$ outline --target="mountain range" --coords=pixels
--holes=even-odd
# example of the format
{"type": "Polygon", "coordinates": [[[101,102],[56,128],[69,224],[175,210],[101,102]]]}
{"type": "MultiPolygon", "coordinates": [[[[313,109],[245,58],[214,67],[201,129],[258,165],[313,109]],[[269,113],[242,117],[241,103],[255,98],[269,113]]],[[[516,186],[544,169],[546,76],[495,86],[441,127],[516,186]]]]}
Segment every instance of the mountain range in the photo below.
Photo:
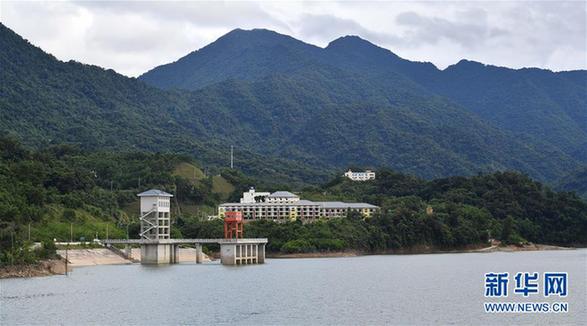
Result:
{"type": "Polygon", "coordinates": [[[234,30],[207,46],[171,63],[157,67],[135,79],[123,76],[113,71],[74,62],[62,62],[30,44],[2,24],[0,32],[0,130],[36,147],[62,142],[77,143],[84,147],[100,149],[164,151],[178,152],[195,157],[205,165],[215,166],[226,165],[228,149],[233,144],[237,149],[236,165],[246,173],[284,181],[321,182],[330,174],[349,166],[386,167],[428,178],[503,170],[517,170],[543,181],[553,182],[587,166],[587,71],[554,72],[535,68],[513,70],[464,60],[441,71],[429,63],[411,62],[356,36],[342,37],[321,48],[269,30],[234,30]]]}

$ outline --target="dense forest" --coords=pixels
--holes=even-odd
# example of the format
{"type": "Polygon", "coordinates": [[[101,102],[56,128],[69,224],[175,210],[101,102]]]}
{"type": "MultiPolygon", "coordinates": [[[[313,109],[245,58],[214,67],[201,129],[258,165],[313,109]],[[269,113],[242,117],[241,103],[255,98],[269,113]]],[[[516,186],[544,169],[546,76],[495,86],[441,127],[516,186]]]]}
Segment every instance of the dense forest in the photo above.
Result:
{"type": "Polygon", "coordinates": [[[216,174],[205,174],[188,156],[132,152],[87,151],[71,145],[57,145],[33,152],[12,138],[0,138],[0,262],[5,263],[28,262],[47,254],[43,251],[36,254],[27,249],[31,241],[43,241],[48,247],[54,238],[61,241],[100,238],[134,238],[138,235],[137,193],[154,187],[174,194],[173,237],[222,237],[222,220],[207,220],[218,203],[237,199],[250,185],[268,191],[286,189],[299,192],[303,199],[363,201],[382,206],[382,213],[368,219],[352,214],[344,218],[320,221],[308,224],[297,221],[282,223],[259,221],[247,223],[246,236],[269,237],[268,250],[274,252],[298,252],[355,250],[369,253],[384,252],[421,246],[448,249],[485,244],[488,239],[497,239],[507,243],[531,242],[570,245],[587,244],[587,204],[574,193],[556,192],[524,175],[513,172],[503,172],[467,177],[451,177],[429,181],[388,170],[380,170],[375,181],[356,183],[339,177],[321,186],[307,184],[296,189],[280,184],[260,181],[233,170],[223,170],[216,174]]]}
{"type": "Polygon", "coordinates": [[[247,175],[268,180],[277,179],[289,184],[322,183],[333,177],[332,172],[354,164],[376,168],[383,167],[429,179],[457,175],[472,175],[504,170],[520,171],[542,182],[553,182],[586,164],[587,160],[583,155],[587,138],[585,127],[585,72],[559,73],[540,70],[510,70],[463,62],[442,72],[429,64],[410,62],[359,38],[341,38],[323,49],[271,31],[233,31],[206,47],[176,62],[134,79],[97,67],[74,62],[62,62],[30,44],[4,26],[0,25],[0,131],[36,148],[63,143],[76,144],[88,150],[168,152],[184,154],[198,160],[200,166],[219,169],[227,165],[230,145],[236,148],[236,166],[247,175]],[[464,91],[454,94],[439,86],[445,84],[464,91]],[[474,83],[469,80],[478,75],[482,77],[474,83]],[[437,81],[432,86],[422,81],[437,81]]]}
{"type": "Polygon", "coordinates": [[[574,191],[586,200],[587,200],[587,167],[577,170],[560,179],[556,185],[555,184],[556,189],[564,191],[574,191]]]}
{"type": "Polygon", "coordinates": [[[136,196],[139,192],[155,187],[175,194],[175,216],[182,211],[176,207],[184,207],[186,213],[199,217],[212,212],[217,204],[231,195],[247,188],[239,182],[251,182],[237,171],[224,171],[216,175],[207,175],[189,162],[194,162],[186,156],[135,152],[89,152],[72,145],[55,145],[39,151],[30,151],[13,138],[0,138],[0,240],[3,262],[32,259],[31,253],[22,250],[24,243],[30,241],[41,241],[48,243],[54,239],[61,241],[101,238],[117,238],[136,237],[138,233],[138,200],[136,196]]]}
{"type": "MultiPolygon", "coordinates": [[[[367,182],[352,182],[341,177],[322,187],[309,187],[300,192],[302,197],[319,200],[332,200],[363,201],[382,206],[382,213],[366,220],[357,214],[350,214],[347,218],[327,220],[306,224],[296,221],[277,224],[270,221],[258,221],[247,224],[246,231],[248,236],[269,237],[268,251],[290,253],[352,249],[364,252],[385,252],[422,246],[439,250],[461,248],[471,245],[485,244],[489,239],[495,239],[507,244],[517,244],[529,242],[565,245],[587,245],[587,203],[573,193],[556,192],[524,175],[514,172],[502,172],[471,177],[453,177],[429,181],[387,170],[380,170],[376,180],[367,182]]],[[[194,223],[181,229],[189,236],[218,236],[222,235],[221,224],[219,220],[216,225],[209,223],[194,223]]]]}
{"type": "Polygon", "coordinates": [[[281,139],[290,134],[300,138],[285,142],[289,148],[303,143],[305,150],[326,161],[383,166],[429,178],[450,175],[459,175],[507,169],[522,171],[545,182],[562,176],[557,170],[570,171],[576,163],[583,164],[587,161],[587,71],[556,72],[532,68],[515,70],[464,60],[441,71],[430,63],[410,61],[357,36],[345,36],[332,41],[327,47],[321,48],[269,30],[237,30],[225,35],[202,49],[192,52],[172,63],[157,67],[138,78],[161,89],[199,90],[198,94],[216,90],[217,98],[226,100],[213,103],[240,118],[243,105],[259,115],[248,116],[245,121],[259,127],[267,126],[266,121],[277,115],[282,119],[292,119],[294,124],[284,123],[286,132],[277,136],[281,139]],[[336,149],[330,156],[310,146],[325,141],[336,149]],[[547,167],[549,161],[558,161],[558,167],[547,167]],[[309,123],[304,121],[304,115],[308,116],[309,123]]]}
{"type": "MultiPolygon", "coordinates": [[[[184,118],[175,112],[185,105],[185,94],[164,92],[112,71],[71,61],[66,63],[60,61],[28,43],[0,23],[0,127],[0,134],[13,136],[28,146],[37,148],[68,143],[86,150],[166,152],[184,154],[197,159],[201,166],[212,169],[219,169],[229,165],[230,146],[239,144],[225,140],[220,134],[225,126],[214,126],[204,120],[186,127],[180,120],[184,118]]],[[[249,174],[264,178],[278,178],[289,183],[296,183],[305,180],[327,180],[328,172],[323,169],[317,169],[306,163],[282,157],[262,155],[245,146],[235,146],[235,165],[249,174]]],[[[195,114],[201,118],[207,116],[195,114]]]]}

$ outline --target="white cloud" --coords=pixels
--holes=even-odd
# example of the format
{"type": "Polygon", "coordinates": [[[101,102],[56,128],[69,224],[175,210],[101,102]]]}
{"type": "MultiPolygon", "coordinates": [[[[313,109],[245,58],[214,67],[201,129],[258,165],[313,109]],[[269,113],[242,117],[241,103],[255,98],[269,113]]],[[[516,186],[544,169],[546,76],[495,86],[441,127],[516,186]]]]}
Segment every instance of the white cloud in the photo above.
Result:
{"type": "Polygon", "coordinates": [[[325,46],[334,39],[349,34],[358,35],[411,60],[430,61],[443,68],[464,58],[491,64],[513,67],[533,66],[555,70],[586,69],[587,3],[583,1],[559,2],[537,1],[532,2],[512,1],[489,2],[471,1],[443,2],[420,2],[412,1],[366,2],[362,1],[272,2],[135,1],[31,2],[1,1],[0,6],[0,21],[25,38],[62,60],[72,59],[109,68],[130,76],[136,76],[158,65],[170,62],[213,41],[234,28],[268,28],[320,46],[325,46]]]}

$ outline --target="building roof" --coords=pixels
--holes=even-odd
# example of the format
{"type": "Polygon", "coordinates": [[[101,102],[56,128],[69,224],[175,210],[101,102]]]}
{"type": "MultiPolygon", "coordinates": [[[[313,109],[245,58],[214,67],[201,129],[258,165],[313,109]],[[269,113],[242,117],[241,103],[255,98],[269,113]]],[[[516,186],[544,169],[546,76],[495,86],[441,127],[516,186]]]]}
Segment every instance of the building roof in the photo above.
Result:
{"type": "Polygon", "coordinates": [[[275,192],[270,194],[269,197],[273,197],[273,198],[277,197],[278,198],[297,198],[298,196],[290,192],[286,191],[277,191],[275,192]]]}
{"type": "Polygon", "coordinates": [[[152,189],[141,193],[136,196],[140,197],[173,197],[173,195],[163,191],[156,189],[152,189]]]}
{"type": "Polygon", "coordinates": [[[376,209],[380,207],[371,204],[365,203],[355,203],[333,202],[317,202],[306,200],[300,200],[293,203],[268,203],[264,202],[254,203],[224,203],[220,205],[220,207],[235,206],[273,206],[277,207],[282,206],[320,206],[324,208],[332,209],[341,208],[339,209],[350,208],[360,209],[367,208],[376,209]]]}
{"type": "Polygon", "coordinates": [[[334,202],[316,202],[316,204],[318,204],[325,208],[334,209],[353,208],[357,209],[370,208],[378,208],[378,206],[366,203],[354,203],[334,202]]]}
{"type": "Polygon", "coordinates": [[[348,204],[341,202],[317,202],[315,203],[325,208],[344,208],[348,207],[348,204]]]}
{"type": "Polygon", "coordinates": [[[297,205],[297,202],[287,203],[278,203],[258,202],[253,202],[255,203],[250,202],[246,203],[235,202],[233,203],[223,203],[219,205],[219,207],[236,206],[272,206],[276,207],[285,206],[292,206],[297,205]]]}
{"type": "Polygon", "coordinates": [[[299,206],[310,206],[315,205],[313,206],[320,205],[319,203],[308,200],[299,200],[292,204],[292,205],[299,206]]]}
{"type": "Polygon", "coordinates": [[[378,206],[366,203],[344,203],[350,208],[379,208],[378,206]]]}

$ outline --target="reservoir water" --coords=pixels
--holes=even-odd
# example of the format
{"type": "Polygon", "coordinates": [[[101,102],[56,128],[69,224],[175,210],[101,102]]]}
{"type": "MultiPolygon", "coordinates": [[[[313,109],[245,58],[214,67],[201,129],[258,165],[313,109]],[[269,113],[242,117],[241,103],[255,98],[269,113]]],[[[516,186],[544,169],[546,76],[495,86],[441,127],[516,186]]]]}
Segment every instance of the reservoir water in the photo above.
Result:
{"type": "Polygon", "coordinates": [[[142,325],[181,324],[282,324],[295,325],[320,324],[451,324],[474,325],[533,324],[585,324],[587,320],[587,249],[574,250],[530,252],[368,256],[344,258],[295,259],[268,259],[266,264],[232,267],[215,264],[183,264],[167,266],[115,265],[77,268],[68,276],[0,280],[0,325],[31,324],[53,325],[58,324],[142,325]],[[491,300],[484,297],[484,274],[490,272],[509,272],[512,276],[520,272],[544,272],[567,272],[569,276],[568,297],[545,298],[542,293],[525,298],[511,293],[514,285],[510,276],[510,296],[503,301],[538,302],[569,302],[569,313],[538,313],[492,314],[484,312],[483,303],[491,300]]]}

